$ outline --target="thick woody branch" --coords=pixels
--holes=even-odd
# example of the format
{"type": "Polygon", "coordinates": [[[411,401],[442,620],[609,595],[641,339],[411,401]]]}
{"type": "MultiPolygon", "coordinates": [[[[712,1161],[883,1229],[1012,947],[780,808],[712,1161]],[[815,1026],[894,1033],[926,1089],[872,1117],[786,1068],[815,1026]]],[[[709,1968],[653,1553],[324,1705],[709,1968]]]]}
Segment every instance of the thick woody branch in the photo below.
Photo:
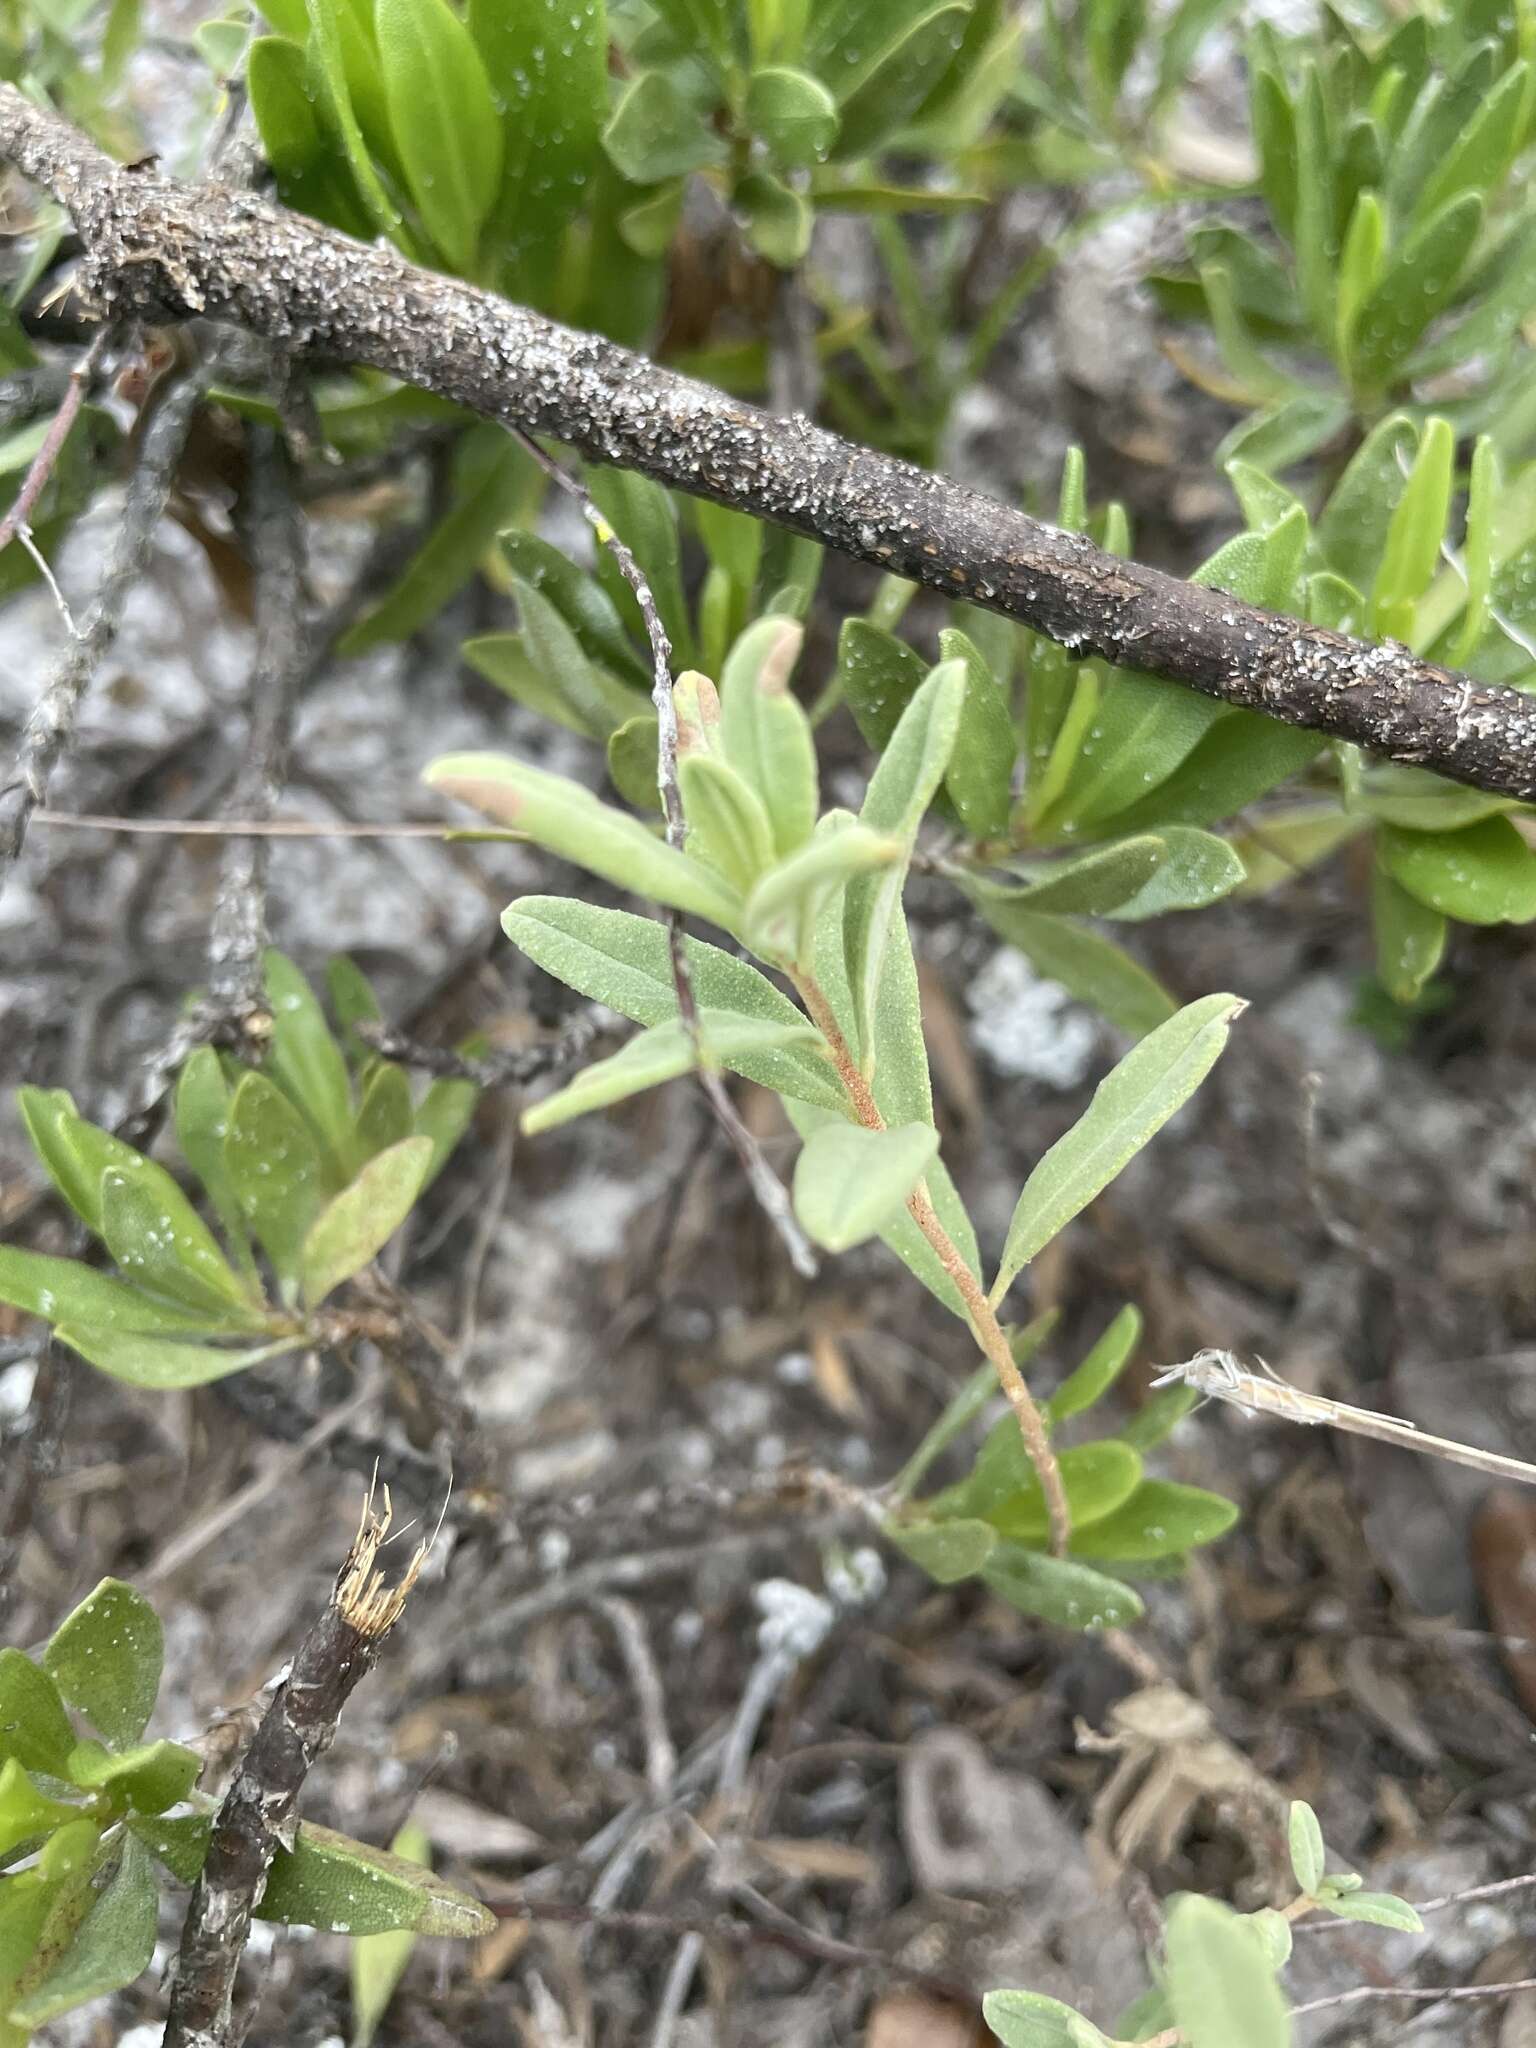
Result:
{"type": "Polygon", "coordinates": [[[386,246],[363,245],[228,187],[188,185],[114,163],[70,126],[0,85],[0,153],[67,206],[84,241],[82,283],[113,315],[168,320],[203,315],[232,322],[287,349],[373,367],[523,431],[552,435],[590,456],[764,518],[881,568],[1020,620],[1084,657],[1098,656],[1503,795],[1536,800],[1536,699],[1427,664],[1396,644],[1376,646],[1272,614],[1115,557],[958,484],[824,432],[801,417],[777,418],[593,336],[578,334],[462,282],[414,267],[386,246]]]}

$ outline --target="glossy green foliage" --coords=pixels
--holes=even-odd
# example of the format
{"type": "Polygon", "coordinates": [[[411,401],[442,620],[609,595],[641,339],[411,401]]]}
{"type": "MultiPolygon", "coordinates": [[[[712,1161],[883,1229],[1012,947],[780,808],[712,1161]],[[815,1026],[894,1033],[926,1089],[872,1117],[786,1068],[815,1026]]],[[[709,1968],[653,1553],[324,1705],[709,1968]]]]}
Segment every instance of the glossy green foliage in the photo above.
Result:
{"type": "MultiPolygon", "coordinates": [[[[270,1027],[263,1066],[250,1070],[203,1047],[185,1062],[174,1095],[174,1137],[218,1230],[170,1170],[80,1117],[65,1092],[23,1088],[17,1101],[38,1158],[63,1200],[101,1242],[115,1270],[0,1246],[0,1299],[51,1324],[60,1339],[101,1370],[140,1386],[187,1388],[327,1340],[315,1312],[374,1259],[445,1163],[467,1125],[477,1092],[468,1081],[438,1080],[417,1101],[405,1070],[377,1057],[356,1034],[356,1025],[378,1017],[372,993],[350,962],[333,963],[333,991],[343,1033],[338,1039],[310,985],[285,957],[271,953],[265,968],[270,1027]]],[[[121,1738],[125,1729],[97,1722],[100,1733],[121,1738]]],[[[68,1694],[73,1702],[96,1717],[87,1699],[68,1694]]]]}
{"type": "MultiPolygon", "coordinates": [[[[12,1648],[0,1652],[0,2043],[17,2048],[48,2022],[130,1984],[150,1966],[159,1919],[160,1863],[182,1884],[195,1880],[206,1854],[215,1803],[195,1789],[202,1758],[172,1740],[143,1740],[160,1691],[163,1659],[162,1625],[149,1603],[128,1584],[107,1578],[61,1623],[35,1660],[12,1648]],[[77,1712],[94,1732],[82,1738],[70,1718],[77,1712]]],[[[484,1908],[419,1867],[324,1830],[301,1828],[291,1849],[280,1851],[260,1907],[265,1917],[373,1935],[396,1929],[456,1937],[483,1933],[496,1924],[484,1908]]]]}

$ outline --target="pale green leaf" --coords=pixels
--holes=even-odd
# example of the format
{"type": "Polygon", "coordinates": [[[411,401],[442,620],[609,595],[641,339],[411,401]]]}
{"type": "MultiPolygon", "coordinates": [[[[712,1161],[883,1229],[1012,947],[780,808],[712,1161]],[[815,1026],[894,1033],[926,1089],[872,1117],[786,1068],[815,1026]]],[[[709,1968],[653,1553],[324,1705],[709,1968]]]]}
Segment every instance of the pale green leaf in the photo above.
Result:
{"type": "Polygon", "coordinates": [[[1322,1881],[1325,1869],[1325,1845],[1320,1825],[1313,1809],[1303,1801],[1292,1801],[1289,1811],[1288,1832],[1290,1863],[1300,1892],[1307,1895],[1315,1894],[1322,1881]]]}
{"type": "Polygon", "coordinates": [[[1423,1931],[1423,1923],[1418,1913],[1411,1904],[1393,1895],[1355,1891],[1339,1896],[1329,1896],[1326,1901],[1327,1910],[1336,1918],[1363,1923],[1399,1932],[1416,1933],[1423,1931]]]}
{"type": "Polygon", "coordinates": [[[1110,2048],[1103,2035],[1075,2010],[1045,1995],[1021,1990],[1004,1990],[987,1993],[983,2000],[983,2016],[992,2034],[1007,2048],[1110,2048]]]}
{"type": "Polygon", "coordinates": [[[797,1161],[794,1179],[794,1203],[797,1216],[811,1238],[832,1252],[844,1251],[878,1234],[903,1207],[936,1155],[939,1136],[929,1123],[915,1123],[877,1131],[847,1123],[828,1124],[810,1135],[797,1161]]]}
{"type": "Polygon", "coordinates": [[[445,0],[375,0],[379,61],[391,128],[417,213],[438,249],[457,273],[468,274],[473,266],[481,228],[499,190],[503,148],[502,128],[484,63],[467,28],[445,0]]]}
{"type": "Polygon", "coordinates": [[[1019,1198],[991,1298],[999,1301],[1019,1271],[1113,1180],[1194,1091],[1224,1049],[1230,1025],[1245,1006],[1239,998],[1218,993],[1188,1005],[1138,1044],[1100,1085],[1083,1117],[1037,1164],[1019,1198]]]}
{"type": "Polygon", "coordinates": [[[767,811],[753,787],[725,760],[706,752],[686,755],[678,765],[678,781],[688,828],[688,853],[711,867],[745,897],[775,860],[773,834],[767,811]]]}
{"type": "Polygon", "coordinates": [[[764,874],[748,898],[741,927],[747,943],[760,957],[798,962],[806,960],[817,920],[831,898],[855,874],[885,866],[904,858],[904,843],[895,837],[875,833],[850,820],[837,830],[818,833],[811,842],[764,874]]]}
{"type": "MultiPolygon", "coordinates": [[[[501,918],[505,934],[533,961],[566,985],[649,1027],[677,1018],[677,1003],[665,927],[657,920],[557,897],[525,897],[513,903],[501,918]]],[[[804,1027],[805,1015],[754,966],[704,942],[688,939],[685,948],[694,991],[701,1007],[782,1026],[804,1027]]],[[[745,1054],[732,1068],[759,1084],[846,1118],[849,1112],[844,1092],[823,1053],[774,1049],[745,1054]]]]}
{"type": "MultiPolygon", "coordinates": [[[[80,1818],[80,1808],[43,1796],[36,1788],[19,1758],[12,1756],[0,1768],[0,1866],[10,1860],[14,1851],[80,1818]]],[[[0,1938],[0,1993],[4,1986],[3,1938],[0,1938]]]]}
{"type": "Polygon", "coordinates": [[[884,1531],[890,1541],[939,1584],[948,1585],[978,1574],[1000,1541],[996,1530],[981,1520],[961,1518],[939,1522],[893,1519],[884,1524],[884,1531]]]}
{"type": "Polygon", "coordinates": [[[444,793],[529,836],[534,842],[625,889],[732,929],[740,917],[741,897],[711,870],[656,838],[640,820],[603,803],[578,784],[502,755],[463,754],[440,758],[427,768],[424,779],[444,793]]]}
{"type": "Polygon", "coordinates": [[[719,741],[728,761],[758,793],[771,821],[776,849],[781,857],[793,854],[810,839],[817,818],[818,776],[815,748],[809,722],[789,685],[803,639],[803,627],[794,618],[769,616],[755,622],[734,644],[722,670],[719,698],[719,741]]]}
{"type": "Polygon", "coordinates": [[[60,1777],[76,1738],[54,1679],[20,1651],[9,1647],[0,1649],[0,1759],[15,1760],[26,1769],[60,1777]]]}
{"type": "Polygon", "coordinates": [[[1156,1028],[1177,1013],[1174,1000],[1154,977],[1119,946],[1092,929],[1064,918],[1027,911],[1020,902],[978,897],[978,907],[992,928],[1028,958],[1038,972],[1099,1012],[1119,1028],[1138,1037],[1156,1028]]]}
{"type": "Polygon", "coordinates": [[[754,72],[748,81],[743,110],[747,128],[762,141],[778,163],[793,168],[809,167],[825,158],[836,135],[839,121],[836,103],[824,84],[809,73],[784,66],[766,66],[754,72]]]}
{"type": "Polygon", "coordinates": [[[302,1298],[307,1308],[317,1308],[337,1287],[367,1266],[404,1222],[419,1194],[434,1151],[431,1139],[412,1135],[370,1158],[350,1183],[316,1216],[302,1243],[299,1268],[302,1298]]]}
{"type": "Polygon", "coordinates": [[[1175,2019],[1187,2048],[1232,2048],[1240,2041],[1244,2048],[1289,2048],[1291,2030],[1285,2000],[1261,1940],[1239,1915],[1211,1898],[1186,1893],[1174,1903],[1166,1927],[1166,1981],[1175,2019]]]}
{"type": "MultiPolygon", "coordinates": [[[[675,1017],[641,1032],[610,1058],[592,1063],[565,1086],[522,1114],[521,1128],[531,1136],[694,1071],[698,1061],[693,1039],[679,1018],[675,1017]]],[[[813,1053],[823,1042],[809,1022],[782,1023],[701,1007],[697,1023],[705,1057],[713,1065],[739,1069],[739,1063],[777,1052],[806,1050],[813,1053]]]]}
{"type": "Polygon", "coordinates": [[[300,1348],[308,1341],[301,1333],[244,1349],[217,1347],[119,1331],[60,1325],[55,1336],[97,1368],[130,1384],[161,1390],[176,1390],[202,1385],[300,1348]]]}

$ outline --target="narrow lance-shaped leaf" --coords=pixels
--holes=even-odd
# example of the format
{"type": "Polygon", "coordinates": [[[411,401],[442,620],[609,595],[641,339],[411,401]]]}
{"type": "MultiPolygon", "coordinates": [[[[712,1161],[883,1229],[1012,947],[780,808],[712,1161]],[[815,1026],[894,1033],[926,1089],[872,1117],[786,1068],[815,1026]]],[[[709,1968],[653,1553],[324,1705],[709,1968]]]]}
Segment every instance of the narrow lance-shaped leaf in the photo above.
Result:
{"type": "Polygon", "coordinates": [[[203,1385],[301,1348],[306,1340],[300,1333],[245,1348],[226,1348],[129,1332],[60,1324],[55,1337],[100,1370],[129,1384],[166,1391],[203,1385]]]}
{"type": "Polygon", "coordinates": [[[1000,1300],[1020,1270],[1114,1179],[1195,1090],[1223,1050],[1232,1021],[1246,1005],[1234,996],[1218,993],[1187,1006],[1143,1040],[1100,1085],[1081,1120],[1043,1156],[1031,1174],[1016,1206],[991,1300],[1000,1300]]]}
{"type": "Polygon", "coordinates": [[[885,866],[904,857],[904,843],[893,836],[877,834],[850,820],[839,830],[818,833],[809,844],[768,871],[749,895],[743,919],[743,935],[759,957],[800,962],[807,958],[817,919],[828,899],[855,874],[885,866]]]}
{"type": "MultiPolygon", "coordinates": [[[[923,817],[944,774],[953,749],[965,687],[965,667],[960,661],[940,663],[913,699],[873,774],[859,821],[873,831],[899,836],[911,849],[923,817]]],[[[846,894],[843,937],[858,1052],[867,1077],[874,1076],[875,1017],[892,923],[899,915],[906,863],[853,879],[846,894]]]]}
{"type": "MultiPolygon", "coordinates": [[[[353,2032],[350,2048],[369,2048],[418,1940],[413,1930],[397,1931],[360,1937],[351,1943],[349,1955],[353,2032]]],[[[395,1835],[389,1852],[403,1861],[430,1869],[432,1851],[427,1833],[415,1821],[408,1821],[395,1835]]]]}
{"type": "Polygon", "coordinates": [[[811,1134],[796,1163],[793,1200],[798,1218],[812,1239],[833,1252],[846,1250],[877,1234],[905,1204],[938,1151],[938,1134],[929,1123],[916,1123],[891,1129],[869,1130],[853,1124],[829,1124],[811,1134]]]}
{"type": "Polygon", "coordinates": [[[782,858],[796,852],[810,837],[816,822],[819,777],[810,723],[789,686],[803,640],[803,627],[794,619],[770,616],[754,623],[735,643],[723,668],[719,696],[719,738],[727,759],[755,790],[768,813],[777,852],[782,858]]]}
{"type": "Polygon", "coordinates": [[[251,1302],[249,1290],[232,1270],[210,1232],[167,1172],[151,1161],[141,1160],[133,1168],[109,1168],[102,1176],[103,1235],[117,1265],[127,1278],[205,1317],[205,1328],[259,1329],[264,1313],[251,1302]]]}
{"type": "Polygon", "coordinates": [[[416,1864],[305,1821],[299,1826],[293,1848],[278,1850],[257,1910],[260,1918],[291,1924],[316,1926],[332,1932],[368,1935],[409,1928],[426,1937],[469,1937],[492,1932],[497,1924],[493,1915],[476,1901],[416,1864]]]}
{"type": "Polygon", "coordinates": [[[445,757],[430,765],[424,779],[454,798],[522,831],[549,850],[626,889],[733,929],[740,912],[740,895],[704,865],[660,841],[639,820],[604,804],[573,782],[500,755],[466,754],[445,757]]]}
{"type": "Polygon", "coordinates": [[[1134,1351],[1142,1330],[1142,1315],[1133,1305],[1121,1309],[1074,1371],[1059,1386],[1046,1404],[1046,1413],[1053,1426],[1090,1409],[1113,1386],[1134,1351]]]}
{"type": "Polygon", "coordinates": [[[264,984],[273,1022],[265,1069],[309,1120],[338,1182],[345,1179],[353,1162],[352,1099],[346,1061],[309,983],[289,959],[270,949],[263,960],[264,984]]]}
{"type": "Polygon", "coordinates": [[[390,123],[417,212],[438,248],[458,273],[468,273],[473,266],[480,230],[499,189],[503,149],[502,130],[485,67],[470,33],[445,0],[376,0],[379,58],[390,123]]]}
{"type": "Polygon", "coordinates": [[[678,781],[688,828],[688,852],[707,863],[745,896],[774,860],[773,833],[766,809],[753,787],[726,761],[703,752],[685,756],[679,764],[678,781]]]}
{"type": "Polygon", "coordinates": [[[370,1263],[404,1221],[417,1198],[432,1157],[432,1141],[425,1136],[411,1136],[369,1159],[351,1183],[314,1219],[300,1250],[301,1295],[307,1308],[317,1308],[333,1290],[370,1263]]]}
{"type": "Polygon", "coordinates": [[[324,1199],[324,1176],[319,1146],[310,1125],[284,1093],[264,1074],[252,1072],[242,1077],[232,1099],[224,1148],[228,1177],[244,1217],[289,1295],[298,1282],[299,1247],[324,1199]]]}
{"type": "Polygon", "coordinates": [[[0,1301],[52,1323],[84,1324],[104,1330],[163,1335],[207,1333],[211,1321],[208,1315],[160,1301],[80,1262],[0,1245],[0,1301]]]}
{"type": "MultiPolygon", "coordinates": [[[[212,1046],[199,1047],[182,1067],[173,1101],[177,1142],[208,1196],[254,1299],[261,1299],[245,1221],[229,1175],[224,1150],[233,1092],[212,1046]]],[[[103,1318],[78,1314],[73,1319],[99,1323],[103,1318]]]]}
{"type": "MultiPolygon", "coordinates": [[[[521,1128],[533,1135],[595,1110],[606,1107],[694,1070],[699,1062],[693,1038],[678,1017],[642,1031],[616,1054],[590,1065],[564,1087],[522,1114],[521,1128]]],[[[705,1060],[727,1067],[766,1053],[790,1050],[811,1051],[822,1043],[810,1023],[776,1023],[702,1007],[697,1022],[705,1060]]]]}

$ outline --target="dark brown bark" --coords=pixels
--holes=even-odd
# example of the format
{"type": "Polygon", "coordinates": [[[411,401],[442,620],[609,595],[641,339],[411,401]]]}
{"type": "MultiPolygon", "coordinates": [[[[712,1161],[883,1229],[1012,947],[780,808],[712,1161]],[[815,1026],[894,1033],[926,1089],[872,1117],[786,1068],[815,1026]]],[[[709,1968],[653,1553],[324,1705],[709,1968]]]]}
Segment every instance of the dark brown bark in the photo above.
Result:
{"type": "Polygon", "coordinates": [[[387,246],[364,245],[228,187],[188,185],[115,164],[64,122],[0,85],[0,154],[54,194],[72,213],[84,243],[83,282],[109,313],[168,321],[202,315],[232,322],[286,349],[374,367],[509,426],[558,438],[583,453],[783,525],[857,558],[1022,621],[1084,657],[1099,656],[1503,795],[1536,800],[1536,699],[1432,666],[1394,643],[1376,646],[1272,614],[1118,558],[944,478],[843,440],[796,416],[779,419],[595,337],[576,333],[474,287],[412,266],[387,246]]]}

